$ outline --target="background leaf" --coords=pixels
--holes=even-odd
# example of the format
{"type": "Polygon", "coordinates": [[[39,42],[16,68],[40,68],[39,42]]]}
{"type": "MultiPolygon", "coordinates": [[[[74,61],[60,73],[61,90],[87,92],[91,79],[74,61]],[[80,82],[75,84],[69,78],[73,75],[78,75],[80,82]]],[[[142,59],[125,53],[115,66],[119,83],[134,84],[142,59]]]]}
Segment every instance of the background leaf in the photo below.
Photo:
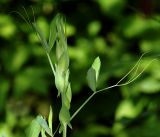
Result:
{"type": "MultiPolygon", "coordinates": [[[[32,22],[35,15],[35,21],[42,32],[48,43],[51,26],[51,22],[57,12],[61,12],[66,18],[66,24],[68,49],[70,60],[70,80],[72,84],[72,100],[71,113],[73,113],[90,94],[86,85],[86,73],[95,57],[99,56],[102,64],[98,81],[98,87],[101,89],[113,85],[123,77],[136,62],[143,52],[152,51],[141,60],[148,63],[155,57],[159,58],[160,50],[160,26],[159,22],[160,18],[160,1],[152,0],[143,1],[136,0],[132,1],[126,0],[96,0],[87,2],[83,1],[64,0],[62,1],[41,0],[22,1],[16,1],[16,4],[11,0],[1,0],[0,3],[0,79],[0,136],[4,135],[8,137],[23,137],[26,128],[37,114],[41,114],[48,118],[48,111],[50,104],[54,105],[54,112],[55,118],[53,126],[55,128],[59,121],[57,119],[61,103],[57,98],[57,90],[53,83],[54,81],[44,49],[40,46],[41,42],[31,27],[18,15],[14,11],[20,12],[25,18],[29,18],[32,22]],[[21,4],[25,7],[28,17],[26,16],[21,4]],[[34,15],[30,6],[33,5],[34,15]]],[[[160,62],[157,61],[152,64],[135,82],[127,86],[114,88],[106,91],[101,94],[97,94],[73,120],[74,130],[69,132],[69,137],[95,137],[100,136],[125,137],[159,137],[160,127],[159,113],[160,95],[159,83],[160,77],[160,62]],[[130,119],[124,117],[131,115],[130,119]],[[125,103],[126,99],[128,103],[125,103]]],[[[56,50],[51,50],[50,55],[51,59],[57,61],[55,55],[56,50]]],[[[58,44],[60,45],[67,40],[62,37],[66,32],[56,36],[64,41],[58,44]]],[[[140,64],[138,72],[142,70],[145,65],[140,64]]],[[[129,80],[134,74],[125,79],[129,80]]],[[[63,28],[59,27],[58,31],[63,28]]]]}

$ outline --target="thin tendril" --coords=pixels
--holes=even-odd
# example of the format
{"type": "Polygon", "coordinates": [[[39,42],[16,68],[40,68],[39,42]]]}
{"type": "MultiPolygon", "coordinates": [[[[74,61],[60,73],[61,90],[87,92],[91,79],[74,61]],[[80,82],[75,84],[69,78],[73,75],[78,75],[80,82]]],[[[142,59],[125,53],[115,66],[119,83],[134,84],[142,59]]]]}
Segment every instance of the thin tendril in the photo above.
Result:
{"type": "MultiPolygon", "coordinates": [[[[80,111],[91,99],[91,97],[92,99],[95,94],[96,96],[96,94],[101,92],[115,87],[119,87],[122,86],[127,85],[136,80],[149,66],[153,61],[157,60],[158,59],[154,59],[146,65],[143,69],[137,76],[133,77],[132,78],[134,79],[130,79],[128,82],[120,84],[119,83],[123,80],[134,70],[137,65],[138,65],[139,68],[140,59],[141,61],[142,57],[147,53],[144,53],[133,67],[124,77],[117,82],[117,84],[110,86],[109,87],[98,90],[90,95],[84,103],[77,109],[73,115],[72,115],[70,120],[71,120],[79,113],[77,112],[81,112],[80,111]]],[[[136,71],[136,73],[138,69],[137,67],[136,71]]]]}
{"type": "Polygon", "coordinates": [[[122,86],[127,85],[131,83],[137,79],[150,65],[152,63],[154,63],[152,62],[157,60],[158,59],[154,59],[148,63],[138,75],[131,80],[130,80],[127,82],[119,85],[117,86],[122,86]]]}
{"type": "Polygon", "coordinates": [[[24,6],[22,6],[23,9],[26,15],[28,21],[30,25],[32,24],[29,18],[29,16],[24,6]]]}
{"type": "Polygon", "coordinates": [[[131,70],[130,68],[130,71],[117,82],[116,85],[117,85],[122,81],[134,70],[141,60],[143,56],[147,53],[149,53],[147,52],[145,53],[143,53],[137,62],[132,68],[131,70]]]}
{"type": "Polygon", "coordinates": [[[30,6],[32,10],[33,18],[34,22],[36,22],[34,8],[33,10],[33,6],[30,6]]]}
{"type": "Polygon", "coordinates": [[[56,133],[57,133],[60,126],[60,123],[59,123],[56,129],[53,134],[53,137],[54,137],[56,133]]]}
{"type": "Polygon", "coordinates": [[[9,13],[15,13],[19,15],[27,24],[30,28],[30,25],[26,18],[20,13],[16,11],[12,11],[9,13]]]}

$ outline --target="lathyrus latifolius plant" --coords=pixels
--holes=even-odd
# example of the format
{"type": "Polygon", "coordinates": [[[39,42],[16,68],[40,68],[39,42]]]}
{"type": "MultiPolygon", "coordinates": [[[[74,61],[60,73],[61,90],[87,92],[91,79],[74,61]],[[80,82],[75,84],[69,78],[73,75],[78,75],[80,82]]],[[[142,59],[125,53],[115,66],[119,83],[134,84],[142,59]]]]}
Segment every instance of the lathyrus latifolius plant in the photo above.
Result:
{"type": "MultiPolygon", "coordinates": [[[[36,23],[32,23],[32,25],[38,36],[45,51],[52,69],[55,79],[55,84],[58,91],[58,96],[62,97],[61,98],[62,106],[59,115],[60,126],[59,131],[60,133],[63,132],[63,137],[66,137],[67,133],[67,127],[68,125],[71,129],[70,118],[70,112],[69,112],[72,95],[71,88],[69,80],[69,59],[67,45],[67,41],[65,36],[64,19],[62,15],[58,14],[53,20],[51,23],[50,30],[50,34],[48,42],[47,41],[44,37],[43,33],[37,25],[36,23]],[[56,46],[56,61],[53,66],[50,56],[50,54],[51,50],[54,45],[56,46]]],[[[52,110],[50,110],[49,119],[48,124],[49,122],[49,127],[45,120],[42,116],[38,116],[34,122],[32,122],[30,130],[28,130],[28,137],[33,137],[31,136],[37,137],[41,130],[42,136],[42,137],[46,137],[45,132],[46,132],[51,136],[53,136],[52,131],[52,110]],[[37,131],[32,131],[32,126],[36,126],[35,125],[37,126],[36,130],[39,130],[37,131]]]]}
{"type": "Polygon", "coordinates": [[[88,71],[87,74],[86,78],[87,78],[88,85],[93,92],[92,93],[82,105],[81,105],[71,116],[69,111],[70,109],[72,94],[71,89],[71,85],[69,81],[69,77],[70,73],[69,68],[69,58],[67,46],[67,42],[64,21],[64,17],[60,14],[59,14],[55,16],[55,17],[52,21],[50,27],[49,40],[47,41],[44,36],[42,31],[41,30],[37,25],[35,22],[31,24],[36,33],[39,38],[47,56],[52,70],[55,78],[55,84],[58,91],[58,97],[61,97],[61,103],[62,105],[59,114],[59,119],[60,123],[55,130],[55,132],[53,132],[52,127],[52,108],[50,108],[50,112],[48,118],[48,122],[41,116],[40,115],[35,118],[30,125],[30,126],[27,130],[27,137],[39,137],[40,133],[42,137],[46,137],[46,132],[49,136],[54,137],[56,132],[58,128],[59,129],[59,133],[63,132],[62,137],[67,137],[67,127],[68,125],[71,129],[72,128],[70,123],[71,121],[80,111],[88,102],[88,101],[92,99],[92,97],[98,93],[102,92],[114,87],[123,86],[128,84],[136,80],[143,72],[155,59],[151,61],[138,73],[140,62],[142,58],[145,54],[143,54],[137,62],[127,74],[119,80],[116,84],[109,87],[98,90],[97,91],[97,86],[99,75],[101,64],[100,58],[98,57],[96,58],[91,66],[88,71]],[[55,46],[56,52],[56,59],[55,63],[52,63],[52,61],[50,57],[50,53],[53,47],[54,46],[55,46]],[[134,71],[134,73],[130,79],[126,82],[122,83],[129,74],[134,71]]]}

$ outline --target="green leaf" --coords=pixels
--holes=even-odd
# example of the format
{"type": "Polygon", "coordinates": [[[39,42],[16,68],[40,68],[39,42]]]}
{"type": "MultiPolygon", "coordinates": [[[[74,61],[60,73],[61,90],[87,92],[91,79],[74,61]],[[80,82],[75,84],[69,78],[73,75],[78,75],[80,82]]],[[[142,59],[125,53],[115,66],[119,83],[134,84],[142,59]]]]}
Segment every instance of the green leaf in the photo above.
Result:
{"type": "Polygon", "coordinates": [[[57,33],[60,44],[61,45],[63,46],[63,50],[66,51],[67,51],[67,42],[65,32],[64,18],[61,14],[59,17],[60,18],[58,18],[56,23],[58,24],[56,24],[57,28],[57,33]]]}
{"type": "Polygon", "coordinates": [[[148,93],[146,94],[151,94],[160,92],[160,85],[159,80],[157,80],[153,78],[148,78],[144,79],[141,83],[140,81],[138,85],[137,83],[137,89],[141,92],[148,93]]]}
{"type": "Polygon", "coordinates": [[[45,133],[45,131],[42,127],[41,132],[41,136],[43,137],[47,137],[45,133]]]}
{"type": "Polygon", "coordinates": [[[49,52],[51,50],[54,45],[55,42],[57,37],[57,28],[56,24],[58,24],[56,22],[58,21],[59,15],[58,13],[55,18],[54,16],[54,18],[51,23],[50,28],[49,41],[49,52]]]}
{"type": "Polygon", "coordinates": [[[68,125],[71,129],[72,127],[70,123],[70,115],[69,111],[65,105],[62,105],[62,107],[59,114],[59,118],[61,125],[59,132],[61,133],[64,129],[63,130],[64,126],[67,126],[68,125]]]}
{"type": "Polygon", "coordinates": [[[27,137],[39,137],[40,132],[41,128],[39,124],[35,118],[31,123],[29,127],[26,132],[27,137]]]}
{"type": "Polygon", "coordinates": [[[63,48],[59,41],[57,39],[56,44],[56,54],[57,62],[59,60],[61,56],[64,51],[63,52],[63,48]]]}
{"type": "Polygon", "coordinates": [[[48,54],[49,52],[49,47],[46,40],[44,35],[42,31],[40,29],[36,24],[37,23],[32,23],[33,27],[38,35],[40,39],[41,43],[43,47],[46,51],[48,54]]]}
{"type": "Polygon", "coordinates": [[[101,64],[101,62],[99,57],[97,57],[94,61],[92,65],[92,68],[95,70],[96,74],[96,83],[98,80],[99,75],[101,64]]]}
{"type": "Polygon", "coordinates": [[[50,113],[49,111],[48,121],[49,127],[52,133],[52,125],[53,113],[51,105],[50,107],[50,113]]]}
{"type": "Polygon", "coordinates": [[[39,124],[45,131],[46,132],[51,136],[52,136],[52,133],[50,128],[49,128],[47,123],[45,119],[41,116],[37,116],[37,118],[36,119],[39,124]]]}
{"type": "Polygon", "coordinates": [[[68,110],[70,107],[70,102],[65,93],[64,92],[61,94],[62,98],[62,103],[68,110]]]}
{"type": "Polygon", "coordinates": [[[55,66],[56,68],[55,79],[55,83],[56,87],[58,90],[58,95],[59,97],[60,93],[62,93],[64,89],[65,85],[65,80],[63,74],[62,76],[62,72],[60,72],[57,66],[55,66]]]}
{"type": "Polygon", "coordinates": [[[56,24],[58,33],[59,39],[65,41],[66,39],[65,34],[64,30],[65,32],[64,27],[64,18],[60,13],[59,16],[57,19],[57,20],[56,24]]]}
{"type": "Polygon", "coordinates": [[[94,68],[93,70],[92,66],[88,71],[87,74],[87,78],[86,76],[88,84],[88,85],[91,89],[91,90],[95,92],[96,90],[96,72],[94,68]]]}
{"type": "Polygon", "coordinates": [[[69,86],[68,84],[66,95],[69,101],[70,103],[72,98],[72,93],[70,84],[69,82],[69,86]]]}
{"type": "Polygon", "coordinates": [[[67,93],[67,89],[69,84],[69,76],[70,72],[68,68],[65,72],[64,79],[65,77],[65,81],[64,85],[65,83],[64,89],[67,93]]]}
{"type": "Polygon", "coordinates": [[[64,51],[59,59],[57,65],[58,63],[58,69],[62,72],[66,71],[68,69],[69,65],[69,58],[67,53],[65,52],[64,51]]]}

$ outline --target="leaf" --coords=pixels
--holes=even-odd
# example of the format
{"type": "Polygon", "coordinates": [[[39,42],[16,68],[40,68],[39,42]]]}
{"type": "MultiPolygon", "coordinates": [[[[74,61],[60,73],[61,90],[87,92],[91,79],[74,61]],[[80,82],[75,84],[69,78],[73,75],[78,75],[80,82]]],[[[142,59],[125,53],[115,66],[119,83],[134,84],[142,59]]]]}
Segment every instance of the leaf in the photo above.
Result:
{"type": "Polygon", "coordinates": [[[58,24],[56,24],[57,28],[57,33],[60,44],[61,45],[63,46],[63,50],[66,51],[67,51],[67,42],[65,34],[65,29],[64,25],[65,27],[64,22],[64,18],[61,14],[59,17],[60,18],[58,18],[56,23],[58,24]]]}
{"type": "Polygon", "coordinates": [[[47,123],[45,119],[41,116],[37,116],[37,118],[36,119],[39,124],[45,131],[46,132],[51,136],[52,136],[52,133],[50,128],[49,128],[47,123]]]}
{"type": "Polygon", "coordinates": [[[69,101],[70,103],[72,98],[72,93],[70,84],[69,82],[69,86],[68,84],[66,95],[69,101]]]}
{"type": "Polygon", "coordinates": [[[42,127],[41,132],[41,136],[44,137],[48,137],[45,135],[45,131],[42,127]]]}
{"type": "Polygon", "coordinates": [[[153,78],[147,78],[141,82],[140,81],[138,85],[137,83],[137,89],[141,92],[148,93],[146,94],[151,94],[160,92],[160,86],[159,81],[153,78]]]}
{"type": "Polygon", "coordinates": [[[69,58],[67,53],[65,52],[64,51],[59,59],[57,65],[58,63],[58,69],[62,72],[66,71],[68,69],[69,65],[69,58]]]}
{"type": "Polygon", "coordinates": [[[64,89],[65,84],[65,80],[63,75],[62,72],[60,72],[57,66],[55,66],[56,68],[55,79],[55,83],[56,87],[58,90],[58,95],[59,97],[60,93],[62,93],[64,89]]]}
{"type": "Polygon", "coordinates": [[[101,62],[99,57],[97,57],[94,61],[92,65],[93,69],[95,69],[96,75],[96,83],[98,80],[99,75],[101,64],[101,62]]]}
{"type": "Polygon", "coordinates": [[[92,66],[88,71],[87,74],[87,78],[86,76],[88,84],[88,85],[91,89],[91,90],[95,92],[96,90],[96,72],[94,68],[93,70],[92,66]]]}
{"type": "Polygon", "coordinates": [[[40,39],[41,43],[43,47],[46,51],[48,54],[49,52],[49,47],[43,33],[40,29],[36,24],[37,23],[32,23],[33,27],[38,35],[40,39]]]}
{"type": "Polygon", "coordinates": [[[65,72],[64,77],[65,81],[64,85],[65,83],[64,89],[67,93],[67,89],[69,84],[69,78],[70,72],[68,68],[65,72]]]}
{"type": "Polygon", "coordinates": [[[57,39],[56,44],[56,55],[57,61],[58,61],[64,51],[63,52],[63,48],[59,41],[57,39]]]}
{"type": "Polygon", "coordinates": [[[68,110],[70,107],[70,102],[66,95],[67,94],[63,92],[61,95],[62,97],[62,103],[68,110]]]}
{"type": "Polygon", "coordinates": [[[70,83],[69,83],[66,89],[66,93],[63,93],[62,96],[62,103],[67,107],[65,108],[70,109],[71,100],[72,96],[71,90],[70,83]]]}
{"type": "Polygon", "coordinates": [[[51,105],[50,107],[50,113],[49,111],[48,121],[49,127],[52,133],[52,125],[53,113],[51,105]]]}
{"type": "Polygon", "coordinates": [[[26,132],[27,137],[39,137],[40,132],[41,128],[39,124],[35,118],[31,123],[29,127],[26,132]]]}
{"type": "Polygon", "coordinates": [[[59,16],[59,14],[57,14],[52,21],[50,27],[49,41],[49,52],[51,50],[54,45],[55,42],[57,37],[57,28],[56,23],[57,25],[56,21],[57,23],[59,16]]]}
{"type": "Polygon", "coordinates": [[[59,132],[60,134],[63,130],[64,126],[67,126],[68,125],[71,129],[72,127],[70,123],[70,115],[69,111],[65,105],[62,105],[62,107],[59,114],[59,118],[61,125],[60,130],[59,128],[59,132]]]}
{"type": "Polygon", "coordinates": [[[96,91],[97,83],[99,75],[101,64],[100,58],[98,56],[94,61],[90,69],[88,70],[87,75],[87,81],[89,86],[92,90],[93,91],[95,92],[96,91]]]}
{"type": "Polygon", "coordinates": [[[66,40],[64,29],[64,18],[60,13],[59,16],[57,19],[56,25],[57,27],[58,35],[60,40],[66,40]]]}

